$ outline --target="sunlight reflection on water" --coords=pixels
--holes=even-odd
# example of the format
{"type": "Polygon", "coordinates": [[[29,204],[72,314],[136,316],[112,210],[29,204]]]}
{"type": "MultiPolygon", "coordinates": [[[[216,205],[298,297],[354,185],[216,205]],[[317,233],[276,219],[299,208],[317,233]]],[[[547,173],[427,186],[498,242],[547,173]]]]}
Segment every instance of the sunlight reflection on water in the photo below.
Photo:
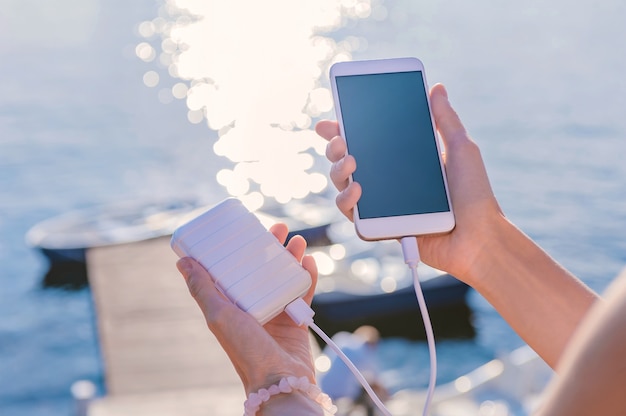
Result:
{"type": "MultiPolygon", "coordinates": [[[[169,88],[163,88],[158,92],[159,101],[166,103],[174,99],[186,99],[189,121],[193,123],[205,122],[219,136],[213,148],[216,155],[227,157],[234,167],[216,172],[216,180],[231,195],[242,199],[251,210],[261,207],[269,196],[281,204],[324,191],[328,185],[326,175],[316,171],[315,163],[325,152],[325,143],[313,131],[313,120],[332,110],[332,98],[328,86],[322,80],[333,62],[351,59],[351,52],[368,47],[366,40],[352,36],[339,42],[325,35],[343,27],[350,21],[367,18],[385,19],[386,8],[368,0],[273,1],[270,7],[266,2],[232,1],[195,2],[187,0],[168,0],[160,10],[160,17],[139,24],[138,32],[145,39],[135,47],[136,56],[146,62],[153,62],[175,79],[182,80],[169,88]]],[[[156,71],[150,70],[144,74],[144,85],[155,88],[163,82],[156,71]]]]}

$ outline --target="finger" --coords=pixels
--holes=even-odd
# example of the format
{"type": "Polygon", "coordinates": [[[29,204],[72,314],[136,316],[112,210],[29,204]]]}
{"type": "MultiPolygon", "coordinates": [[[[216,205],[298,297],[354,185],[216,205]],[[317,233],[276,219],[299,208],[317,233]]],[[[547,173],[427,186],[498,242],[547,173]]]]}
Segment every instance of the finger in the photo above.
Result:
{"type": "MultiPolygon", "coordinates": [[[[470,212],[461,208],[473,206],[471,201],[490,201],[496,210],[500,210],[493,194],[479,148],[469,136],[459,117],[449,102],[447,93],[443,85],[437,84],[431,90],[431,104],[437,128],[440,133],[446,149],[446,172],[450,186],[452,202],[455,207],[457,219],[461,218],[464,212],[470,212]],[[454,201],[464,201],[460,203],[454,201]]],[[[463,221],[457,221],[457,228],[463,221]]]]}
{"type": "Polygon", "coordinates": [[[305,255],[302,260],[302,266],[308,271],[311,276],[312,282],[311,286],[308,292],[303,296],[303,300],[310,305],[312,301],[314,294],[318,278],[318,271],[316,263],[313,257],[309,255],[305,255]]]}
{"type": "Polygon", "coordinates": [[[346,154],[347,148],[346,143],[342,137],[338,136],[335,136],[328,141],[326,148],[326,156],[329,161],[333,163],[337,162],[343,158],[346,154]]]}
{"type": "Polygon", "coordinates": [[[316,133],[326,140],[330,140],[334,137],[339,135],[339,129],[337,121],[325,120],[321,120],[316,124],[315,129],[316,133]]]}
{"type": "Polygon", "coordinates": [[[356,170],[356,161],[354,157],[350,155],[346,155],[346,156],[337,162],[332,165],[330,171],[330,178],[337,190],[342,191],[347,188],[350,182],[349,178],[356,170]]]}
{"type": "Polygon", "coordinates": [[[196,301],[204,314],[207,321],[213,320],[215,316],[219,314],[224,307],[234,306],[216,287],[212,278],[208,272],[198,262],[191,258],[187,257],[179,259],[176,264],[177,268],[184,277],[191,295],[196,301]]]}
{"type": "Polygon", "coordinates": [[[311,276],[312,283],[307,293],[303,298],[310,306],[312,300],[317,282],[318,271],[316,263],[312,256],[303,256],[306,250],[307,244],[306,240],[301,235],[296,235],[290,239],[285,248],[298,260],[311,276]]]}
{"type": "Polygon", "coordinates": [[[296,235],[290,239],[286,246],[287,250],[300,262],[302,259],[307,246],[306,240],[300,235],[296,235]]]}
{"type": "Polygon", "coordinates": [[[280,353],[280,347],[254,318],[223,297],[213,283],[211,276],[201,265],[191,258],[184,258],[178,261],[177,266],[185,278],[192,294],[204,314],[207,325],[231,360],[247,391],[255,390],[266,383],[267,374],[271,374],[283,365],[284,358],[280,353]],[[241,342],[242,334],[246,334],[246,339],[254,340],[253,343],[241,342]],[[257,370],[261,361],[267,370],[257,370]]]}
{"type": "Polygon", "coordinates": [[[316,262],[311,255],[303,256],[306,250],[307,244],[306,240],[300,235],[296,235],[290,239],[286,246],[286,248],[302,265],[309,273],[311,277],[312,283],[307,294],[302,298],[310,304],[312,299],[317,281],[318,272],[316,262]]]}
{"type": "Polygon", "coordinates": [[[467,132],[456,112],[452,107],[449,101],[447,92],[445,88],[442,84],[436,84],[431,90],[431,103],[433,114],[437,128],[441,135],[445,146],[447,147],[454,144],[459,141],[468,140],[467,132]]]}
{"type": "Polygon", "coordinates": [[[296,235],[290,239],[286,246],[286,248],[302,265],[309,273],[311,277],[312,283],[310,288],[306,295],[302,298],[310,304],[312,299],[317,281],[317,267],[314,259],[310,256],[303,256],[306,250],[307,244],[306,240],[301,235],[296,235]]]}
{"type": "Polygon", "coordinates": [[[336,205],[345,216],[353,222],[354,207],[361,196],[362,190],[360,184],[356,182],[351,182],[349,186],[337,195],[336,200],[336,205]]]}
{"type": "Polygon", "coordinates": [[[276,223],[271,226],[270,225],[269,231],[277,238],[280,243],[284,245],[285,242],[288,235],[288,227],[283,223],[276,223]]]}

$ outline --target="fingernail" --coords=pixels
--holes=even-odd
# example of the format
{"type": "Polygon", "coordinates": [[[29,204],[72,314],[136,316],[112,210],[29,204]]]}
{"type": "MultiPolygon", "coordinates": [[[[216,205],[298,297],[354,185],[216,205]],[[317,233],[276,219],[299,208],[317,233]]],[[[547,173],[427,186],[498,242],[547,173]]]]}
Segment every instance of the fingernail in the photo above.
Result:
{"type": "Polygon", "coordinates": [[[188,258],[181,258],[177,263],[177,267],[179,271],[183,276],[186,280],[191,275],[193,268],[193,266],[188,258]]]}
{"type": "Polygon", "coordinates": [[[448,93],[446,88],[442,84],[442,89],[444,97],[447,99],[449,99],[448,93]]]}

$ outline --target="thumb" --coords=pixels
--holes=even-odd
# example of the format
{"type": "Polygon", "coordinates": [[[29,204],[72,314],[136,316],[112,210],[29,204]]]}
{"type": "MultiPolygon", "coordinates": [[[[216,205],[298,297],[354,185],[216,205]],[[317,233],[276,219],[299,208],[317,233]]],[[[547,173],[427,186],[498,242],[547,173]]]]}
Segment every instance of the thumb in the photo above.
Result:
{"type": "Polygon", "coordinates": [[[448,95],[445,87],[441,84],[437,84],[432,87],[430,95],[431,101],[431,105],[436,126],[441,136],[446,149],[458,142],[468,140],[467,132],[460,119],[448,100],[448,95]]]}
{"type": "Polygon", "coordinates": [[[186,257],[178,260],[176,264],[177,268],[184,278],[187,284],[190,294],[196,301],[207,318],[211,317],[217,310],[226,303],[232,304],[217,288],[210,274],[202,266],[192,258],[186,257]]]}

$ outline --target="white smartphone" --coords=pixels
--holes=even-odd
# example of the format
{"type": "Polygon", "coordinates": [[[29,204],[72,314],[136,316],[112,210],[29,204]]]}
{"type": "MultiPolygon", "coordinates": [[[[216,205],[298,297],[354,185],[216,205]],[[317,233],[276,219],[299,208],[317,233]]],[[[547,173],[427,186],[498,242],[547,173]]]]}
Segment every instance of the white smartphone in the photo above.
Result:
{"type": "Polygon", "coordinates": [[[202,214],[177,228],[171,237],[171,247],[179,257],[190,256],[202,264],[211,274],[218,289],[240,308],[255,317],[262,325],[283,311],[286,305],[307,292],[312,283],[310,275],[293,256],[262,224],[256,215],[247,210],[239,199],[229,198],[214,206],[202,214]]]}
{"type": "Polygon", "coordinates": [[[449,233],[455,225],[439,140],[430,108],[429,92],[422,62],[415,58],[396,58],[392,59],[341,62],[335,63],[329,70],[336,114],[341,135],[347,143],[347,153],[355,157],[358,166],[350,179],[359,183],[362,188],[362,195],[354,209],[354,221],[357,233],[363,240],[377,240],[398,238],[406,236],[449,233]]]}

